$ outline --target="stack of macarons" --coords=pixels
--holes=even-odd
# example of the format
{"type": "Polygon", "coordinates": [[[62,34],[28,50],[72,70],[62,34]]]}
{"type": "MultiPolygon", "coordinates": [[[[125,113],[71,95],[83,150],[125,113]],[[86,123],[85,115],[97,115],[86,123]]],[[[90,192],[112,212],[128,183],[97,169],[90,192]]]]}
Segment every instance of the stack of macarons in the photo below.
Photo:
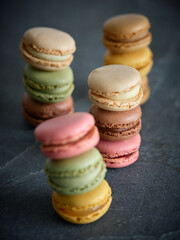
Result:
{"type": "Polygon", "coordinates": [[[101,154],[95,147],[99,141],[99,135],[97,127],[95,125],[95,120],[91,114],[82,112],[80,113],[73,113],[70,115],[63,116],[50,119],[38,125],[35,130],[35,136],[38,141],[42,143],[41,148],[42,153],[48,158],[45,164],[45,172],[48,177],[48,182],[53,191],[52,196],[52,203],[55,210],[62,218],[70,222],[78,224],[84,224],[96,221],[106,213],[110,206],[112,200],[110,187],[104,179],[106,171],[106,167],[101,154]]]}
{"type": "Polygon", "coordinates": [[[148,83],[148,79],[147,75],[148,75],[151,69],[153,64],[152,55],[152,51],[148,46],[150,45],[152,38],[150,31],[149,33],[150,24],[149,20],[145,16],[138,14],[122,14],[124,15],[119,15],[111,18],[105,21],[103,28],[104,35],[103,36],[103,42],[106,48],[108,49],[105,54],[104,59],[104,65],[115,64],[119,64],[128,65],[132,67],[137,69],[140,73],[142,78],[141,85],[143,92],[143,97],[141,101],[141,104],[145,103],[149,98],[150,94],[150,88],[148,83]]]}
{"type": "Polygon", "coordinates": [[[131,67],[124,65],[108,65],[96,69],[90,73],[88,80],[89,92],[89,96],[93,104],[90,109],[90,113],[94,116],[100,135],[100,140],[97,146],[102,155],[107,167],[112,168],[118,168],[125,167],[133,163],[138,159],[141,140],[140,134],[139,134],[141,127],[141,109],[139,105],[143,95],[141,87],[140,88],[141,77],[138,71],[131,67]]]}
{"type": "Polygon", "coordinates": [[[69,114],[74,111],[73,102],[71,95],[74,89],[73,78],[73,71],[69,66],[73,59],[73,53],[75,52],[76,48],[74,39],[67,33],[51,28],[38,27],[29,29],[25,32],[22,38],[20,49],[23,58],[27,63],[24,69],[23,77],[23,81],[26,92],[23,98],[22,104],[23,108],[23,114],[25,118],[31,125],[35,126],[48,119],[58,116],[69,114]]]}

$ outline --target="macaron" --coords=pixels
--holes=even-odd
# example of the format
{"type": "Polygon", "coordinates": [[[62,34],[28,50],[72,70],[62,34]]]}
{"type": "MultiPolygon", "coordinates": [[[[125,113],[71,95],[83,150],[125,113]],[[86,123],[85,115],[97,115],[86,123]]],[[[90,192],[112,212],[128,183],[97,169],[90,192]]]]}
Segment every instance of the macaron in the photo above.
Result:
{"type": "Polygon", "coordinates": [[[25,93],[22,102],[23,114],[28,123],[29,123],[34,126],[36,126],[41,123],[48,119],[69,114],[73,112],[74,108],[73,107],[73,100],[71,96],[66,99],[63,101],[56,103],[45,103],[39,102],[30,97],[27,93],[25,93]]]}
{"type": "Polygon", "coordinates": [[[90,99],[94,104],[100,108],[110,111],[124,111],[132,109],[136,107],[141,101],[143,95],[142,90],[140,86],[141,76],[137,70],[131,67],[123,65],[108,65],[96,69],[91,72],[88,78],[89,94],[90,99]]]}
{"type": "Polygon", "coordinates": [[[132,164],[138,159],[139,153],[139,149],[141,141],[141,139],[140,134],[137,134],[137,135],[133,137],[126,140],[118,141],[112,141],[101,139],[98,144],[97,147],[101,153],[105,162],[107,167],[110,168],[120,168],[125,167],[132,164]]]}
{"type": "Polygon", "coordinates": [[[149,77],[145,76],[142,78],[141,85],[141,86],[143,90],[143,97],[140,104],[142,105],[143,104],[149,99],[150,95],[150,88],[148,82],[148,78],[149,77]]]}
{"type": "Polygon", "coordinates": [[[108,111],[97,107],[97,106],[93,105],[90,109],[90,113],[94,116],[96,123],[96,127],[97,125],[100,135],[101,139],[109,140],[111,141],[115,141],[124,140],[132,137],[138,134],[141,129],[141,116],[142,114],[141,109],[139,105],[136,107],[130,110],[126,111],[108,111]]]}
{"type": "Polygon", "coordinates": [[[152,57],[153,55],[151,50],[149,47],[145,47],[145,48],[130,52],[122,53],[115,53],[108,50],[109,51],[106,51],[104,58],[104,65],[117,64],[127,65],[134,68],[138,70],[142,77],[146,76],[150,71],[152,67],[153,63],[152,57]]]}
{"type": "Polygon", "coordinates": [[[54,71],[66,68],[70,65],[73,59],[73,53],[75,52],[76,48],[74,39],[68,34],[62,31],[51,28],[41,27],[35,27],[37,28],[32,28],[28,30],[24,33],[20,47],[21,54],[25,61],[31,65],[39,69],[50,71],[54,71]]]}
{"type": "Polygon", "coordinates": [[[55,210],[60,217],[72,223],[79,224],[85,224],[93,222],[97,220],[103,216],[108,210],[110,206],[112,200],[111,193],[111,189],[108,183],[104,180],[97,186],[97,187],[92,190],[88,192],[76,195],[70,196],[59,194],[58,193],[54,191],[52,194],[52,203],[55,210]]]}
{"type": "Polygon", "coordinates": [[[142,48],[146,47],[150,44],[152,39],[151,34],[149,31],[150,26],[150,22],[149,21],[145,16],[138,14],[124,14],[116,16],[115,16],[105,21],[103,28],[104,35],[103,36],[103,42],[105,46],[105,47],[114,52],[118,52],[118,53],[135,51],[142,48]]]}
{"type": "Polygon", "coordinates": [[[74,89],[73,78],[73,72],[72,70],[69,66],[65,69],[57,71],[49,72],[38,69],[33,67],[29,65],[26,65],[23,73],[24,79],[23,81],[25,89],[30,96],[34,99],[40,102],[51,103],[59,102],[64,100],[68,98],[72,93],[74,89]]]}
{"type": "Polygon", "coordinates": [[[54,118],[46,121],[37,126],[34,133],[37,140],[42,143],[41,148],[42,153],[47,157],[54,159],[69,158],[83,153],[87,151],[96,146],[99,140],[99,135],[97,127],[95,125],[95,121],[92,115],[88,113],[83,112],[79,113],[73,113],[69,115],[54,118]]]}
{"type": "Polygon", "coordinates": [[[61,194],[66,195],[74,195],[83,193],[89,191],[93,189],[101,183],[105,176],[106,171],[106,167],[101,154],[96,148],[91,148],[90,150],[77,156],[67,159],[62,159],[59,161],[51,159],[47,159],[44,169],[46,174],[48,175],[48,182],[51,188],[55,191],[61,194]]]}

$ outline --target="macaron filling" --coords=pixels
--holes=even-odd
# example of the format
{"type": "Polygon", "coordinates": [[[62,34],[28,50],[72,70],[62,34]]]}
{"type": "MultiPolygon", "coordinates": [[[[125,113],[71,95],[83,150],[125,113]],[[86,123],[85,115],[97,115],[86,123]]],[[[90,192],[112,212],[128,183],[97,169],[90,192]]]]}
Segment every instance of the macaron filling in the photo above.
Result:
{"type": "Polygon", "coordinates": [[[119,168],[127,166],[133,163],[138,159],[139,155],[139,151],[138,150],[130,154],[122,156],[116,158],[104,157],[104,162],[106,163],[107,167],[112,168],[119,168]]]}
{"type": "Polygon", "coordinates": [[[152,58],[149,62],[140,67],[136,67],[137,70],[140,71],[144,69],[145,68],[150,67],[153,63],[152,58]]]}
{"type": "Polygon", "coordinates": [[[118,44],[118,42],[127,43],[141,40],[141,39],[145,38],[150,34],[148,30],[142,30],[144,31],[134,32],[130,34],[128,34],[128,39],[125,34],[123,35],[118,36],[115,34],[108,32],[104,31],[104,36],[105,40],[109,40],[113,42],[117,42],[118,44]]]}
{"type": "Polygon", "coordinates": [[[66,110],[64,109],[63,111],[59,112],[59,114],[54,112],[54,116],[52,113],[52,116],[49,116],[45,114],[40,117],[40,116],[35,115],[35,113],[30,112],[28,109],[24,108],[23,110],[26,117],[26,113],[29,119],[30,118],[34,120],[41,121],[48,120],[48,119],[53,117],[56,116],[62,115],[66,115],[73,112],[73,108],[70,108],[66,110]]]}
{"type": "Polygon", "coordinates": [[[123,132],[128,131],[135,128],[139,127],[141,124],[141,119],[140,119],[133,123],[133,125],[132,127],[132,122],[130,125],[129,123],[130,127],[129,128],[127,123],[127,127],[125,128],[117,128],[116,126],[116,128],[105,126],[107,127],[98,126],[98,123],[97,125],[100,132],[120,133],[123,132]]]}
{"type": "Polygon", "coordinates": [[[94,213],[98,211],[106,206],[110,200],[111,196],[109,196],[107,200],[104,204],[101,204],[99,205],[86,210],[77,211],[64,208],[57,208],[57,209],[65,214],[73,216],[82,217],[93,214],[94,213]]]}
{"type": "Polygon", "coordinates": [[[71,56],[71,54],[63,55],[64,56],[58,55],[52,55],[48,54],[40,53],[34,50],[27,46],[24,46],[25,48],[28,52],[29,53],[34,56],[38,58],[50,61],[58,62],[60,61],[64,61],[70,58],[71,56]]]}
{"type": "Polygon", "coordinates": [[[121,101],[125,100],[130,99],[138,95],[140,89],[140,85],[138,84],[125,91],[121,92],[102,92],[90,89],[92,90],[90,90],[91,94],[92,94],[103,97],[108,99],[117,101],[121,101]]]}
{"type": "Polygon", "coordinates": [[[60,102],[60,101],[64,100],[70,96],[74,89],[74,84],[70,84],[69,87],[68,85],[66,91],[62,92],[62,90],[63,89],[59,88],[53,91],[48,91],[48,93],[45,91],[42,92],[27,85],[25,81],[24,82],[24,86],[28,94],[34,99],[41,102],[50,103],[60,102]]]}
{"type": "Polygon", "coordinates": [[[55,140],[53,144],[43,144],[41,145],[41,149],[45,149],[47,150],[52,148],[54,150],[56,146],[60,151],[61,145],[63,148],[63,150],[65,145],[66,145],[68,149],[68,146],[73,144],[77,142],[78,141],[82,141],[88,138],[91,138],[95,131],[97,130],[95,126],[93,126],[87,133],[87,131],[85,132],[83,131],[78,134],[78,136],[74,136],[65,140],[60,143],[57,142],[56,144],[55,140]]]}
{"type": "Polygon", "coordinates": [[[106,167],[104,163],[101,159],[97,167],[94,166],[97,164],[90,166],[90,171],[88,167],[86,171],[86,169],[82,169],[83,174],[79,176],[80,175],[75,175],[82,171],[81,170],[76,172],[75,170],[72,175],[67,172],[63,172],[59,174],[60,176],[60,177],[56,177],[50,176],[51,174],[45,167],[45,171],[48,176],[48,182],[51,188],[57,192],[58,193],[67,195],[71,195],[83,193],[87,192],[93,189],[99,185],[102,181],[104,178],[106,171],[106,167]],[[65,174],[69,175],[63,178],[61,175],[61,174],[65,174]]]}
{"type": "Polygon", "coordinates": [[[74,80],[72,80],[66,84],[62,86],[54,85],[48,85],[42,84],[38,84],[31,80],[26,77],[28,76],[24,76],[24,85],[26,85],[31,88],[37,90],[49,93],[55,93],[55,89],[56,91],[56,93],[62,93],[68,90],[69,86],[71,86],[71,85],[73,81],[74,80]]]}

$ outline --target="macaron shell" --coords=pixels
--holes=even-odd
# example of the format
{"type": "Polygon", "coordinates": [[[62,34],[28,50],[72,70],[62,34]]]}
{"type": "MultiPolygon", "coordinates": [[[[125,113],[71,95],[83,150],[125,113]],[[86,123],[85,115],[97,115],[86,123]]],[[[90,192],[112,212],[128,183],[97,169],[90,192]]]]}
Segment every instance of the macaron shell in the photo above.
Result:
{"type": "Polygon", "coordinates": [[[62,61],[57,62],[53,61],[50,61],[38,58],[34,56],[27,52],[27,51],[21,43],[20,48],[20,49],[23,59],[28,63],[34,67],[42,70],[49,71],[53,71],[62,70],[69,66],[73,60],[73,55],[71,55],[69,59],[62,61]]]}
{"type": "Polygon", "coordinates": [[[48,176],[48,182],[51,188],[55,191],[61,194],[68,195],[74,195],[82,193],[87,192],[93,189],[101,183],[105,176],[106,168],[101,155],[96,148],[93,148],[88,151],[82,154],[75,157],[69,158],[68,160],[64,159],[59,161],[48,159],[45,164],[45,171],[48,176]]]}
{"type": "Polygon", "coordinates": [[[141,137],[140,134],[137,134],[137,135],[129,139],[121,141],[109,141],[101,139],[97,146],[97,147],[103,156],[103,159],[106,164],[107,167],[110,168],[118,168],[125,167],[132,164],[133,163],[138,159],[139,153],[139,149],[141,141],[141,137]]]}
{"type": "Polygon", "coordinates": [[[129,139],[121,141],[110,141],[101,139],[98,144],[97,147],[98,150],[103,154],[107,154],[112,157],[114,157],[123,156],[131,153],[134,152],[139,149],[141,141],[141,137],[140,134],[137,134],[137,135],[129,139]]]}
{"type": "Polygon", "coordinates": [[[144,38],[137,40],[133,42],[115,42],[108,39],[104,37],[103,38],[102,40],[105,47],[107,48],[111,51],[117,53],[122,53],[136,51],[138,50],[146,47],[149,46],[152,40],[152,36],[151,33],[148,33],[144,38]]]}
{"type": "Polygon", "coordinates": [[[105,46],[106,47],[113,52],[119,53],[137,51],[135,50],[141,49],[147,46],[151,43],[152,37],[150,31],[149,33],[150,24],[149,20],[144,16],[139,14],[123,14],[111,18],[107,20],[104,24],[103,28],[104,34],[103,38],[103,42],[105,46]]]}
{"type": "Polygon", "coordinates": [[[143,90],[148,84],[149,86],[149,80],[147,75],[143,77],[142,78],[142,82],[141,80],[140,84],[143,90]]]}
{"type": "Polygon", "coordinates": [[[63,70],[59,71],[49,72],[40,70],[33,67],[27,64],[24,69],[24,73],[23,74],[24,78],[23,83],[24,81],[24,86],[29,95],[34,99],[40,102],[50,103],[63,101],[64,100],[68,98],[71,94],[74,88],[73,81],[73,72],[71,68],[69,67],[63,70]]]}
{"type": "Polygon", "coordinates": [[[148,101],[148,100],[150,96],[150,88],[148,84],[143,90],[143,97],[140,104],[141,105],[148,101]]]}
{"type": "Polygon", "coordinates": [[[77,224],[86,224],[91,223],[96,221],[102,217],[108,211],[112,201],[112,197],[110,197],[107,203],[102,208],[98,210],[93,213],[86,216],[74,216],[66,214],[62,211],[56,207],[56,206],[53,201],[52,203],[54,208],[58,215],[65,220],[72,223],[77,224]]]}
{"type": "MultiPolygon", "coordinates": [[[[116,101],[110,100],[92,93],[90,89],[89,93],[89,97],[92,102],[97,106],[105,110],[112,111],[126,111],[134,108],[138,106],[140,103],[143,96],[143,92],[141,88],[140,88],[137,96],[123,101],[116,101]]],[[[112,64],[111,66],[113,66],[112,64]]]]}
{"type": "Polygon", "coordinates": [[[43,71],[39,69],[33,67],[27,64],[26,63],[23,74],[25,81],[26,79],[29,83],[28,85],[37,90],[41,90],[41,91],[45,90],[49,90],[49,91],[64,87],[65,86],[66,86],[73,82],[73,72],[71,68],[72,67],[69,67],[65,69],[64,70],[51,72],[43,71]]]}
{"type": "Polygon", "coordinates": [[[51,90],[48,94],[47,91],[37,90],[34,89],[28,86],[26,82],[24,80],[24,87],[27,93],[34,99],[41,102],[46,103],[54,103],[62,101],[68,98],[72,93],[74,89],[74,84],[70,84],[67,89],[63,92],[61,88],[53,90],[51,90]]]}
{"type": "Polygon", "coordinates": [[[106,51],[104,58],[104,63],[105,65],[114,64],[121,64],[130,66],[137,69],[138,71],[141,67],[142,68],[149,64],[152,60],[152,51],[150,50],[151,49],[147,47],[136,51],[135,51],[127,53],[115,53],[108,51],[106,51]]]}
{"type": "Polygon", "coordinates": [[[142,114],[141,109],[139,105],[135,108],[131,110],[125,111],[115,111],[117,112],[111,111],[107,111],[97,107],[98,106],[92,105],[90,109],[90,113],[94,116],[96,123],[96,125],[99,129],[100,137],[103,139],[115,141],[119,140],[123,140],[131,137],[135,135],[140,131],[141,127],[141,116],[142,114]]]}
{"type": "MultiPolygon", "coordinates": [[[[100,184],[100,182],[104,179],[106,170],[105,164],[105,162],[103,166],[102,164],[102,168],[101,170],[92,181],[89,181],[89,176],[91,175],[88,175],[88,178],[80,178],[76,179],[77,186],[75,187],[71,187],[72,179],[69,180],[69,187],[67,187],[68,183],[66,180],[65,184],[66,182],[66,186],[60,185],[62,186],[58,186],[57,183],[58,182],[54,183],[49,179],[48,178],[48,183],[51,188],[55,191],[61,194],[68,195],[74,195],[83,193],[88,192],[100,184]],[[84,181],[84,183],[82,186],[82,181],[84,181]],[[79,183],[78,181],[79,179],[79,183]]],[[[97,174],[95,173],[97,172],[93,172],[93,175],[97,174]]],[[[63,181],[62,179],[61,183],[63,181]]]]}
{"type": "Polygon", "coordinates": [[[128,155],[114,159],[108,158],[108,156],[107,156],[103,158],[106,164],[107,168],[120,168],[128,166],[134,163],[138,159],[139,155],[139,151],[135,151],[135,152],[129,155],[128,155]]]}
{"type": "Polygon", "coordinates": [[[73,157],[68,159],[59,159],[59,161],[57,161],[53,159],[47,159],[45,165],[45,171],[48,175],[49,176],[54,177],[58,177],[62,178],[65,177],[80,176],[85,175],[86,172],[90,171],[94,171],[94,167],[96,167],[102,163],[102,157],[98,150],[95,148],[93,148],[78,156],[73,157]]]}
{"type": "Polygon", "coordinates": [[[43,145],[41,146],[41,150],[44,155],[49,158],[55,159],[68,158],[81,154],[96,146],[99,141],[99,133],[97,127],[94,126],[89,132],[88,134],[74,142],[67,144],[52,146],[51,144],[49,147],[45,145],[43,145]]]}
{"type": "Polygon", "coordinates": [[[126,91],[129,89],[135,86],[140,83],[141,79],[139,72],[135,69],[131,67],[123,65],[106,65],[108,66],[103,66],[92,71],[89,76],[88,79],[88,85],[90,89],[102,92],[120,92],[126,91]]]}
{"type": "Polygon", "coordinates": [[[130,123],[135,122],[140,119],[142,115],[141,108],[142,107],[138,106],[135,108],[131,110],[121,112],[117,112],[109,111],[99,108],[95,105],[93,104],[90,109],[90,112],[93,116],[94,117],[97,124],[102,127],[109,127],[113,125],[114,128],[126,127],[127,124],[132,124],[130,123]]]}
{"type": "Polygon", "coordinates": [[[59,194],[57,192],[53,192],[52,196],[54,200],[55,203],[56,201],[56,206],[59,208],[69,209],[73,211],[79,211],[88,210],[100,205],[104,204],[108,199],[111,194],[111,189],[109,186],[109,185],[106,180],[103,179],[101,183],[95,188],[92,190],[88,192],[76,195],[71,196],[67,195],[59,194]]]}
{"type": "Polygon", "coordinates": [[[56,192],[53,192],[52,197],[52,203],[55,210],[62,218],[72,223],[79,224],[85,224],[93,222],[97,220],[105,214],[109,208],[112,200],[111,193],[111,189],[108,184],[104,179],[97,187],[90,191],[89,192],[73,196],[58,195],[56,192]],[[67,212],[62,210],[64,209],[70,209],[71,211],[75,211],[75,213],[73,214],[69,214],[72,212],[67,212]],[[95,208],[102,205],[104,205],[97,210],[93,210],[93,208],[95,208]],[[84,210],[85,212],[86,213],[82,214],[84,210]]]}
{"type": "Polygon", "coordinates": [[[131,138],[139,133],[141,129],[141,119],[139,119],[138,123],[133,126],[132,128],[125,130],[124,130],[121,132],[111,132],[109,128],[109,130],[102,131],[101,128],[99,131],[101,140],[102,139],[113,141],[117,141],[124,140],[131,138]]]}
{"type": "Polygon", "coordinates": [[[95,121],[92,115],[88,113],[82,112],[76,113],[78,112],[75,113],[67,116],[57,117],[49,120],[39,125],[35,130],[35,136],[38,141],[46,145],[64,144],[67,143],[77,140],[86,134],[94,126],[95,122],[95,121]]]}
{"type": "Polygon", "coordinates": [[[151,59],[149,63],[143,67],[138,69],[139,72],[142,78],[146,76],[148,73],[149,75],[150,70],[151,71],[153,64],[153,60],[151,59]]]}
{"type": "Polygon", "coordinates": [[[25,43],[38,52],[44,53],[47,54],[52,54],[57,55],[58,53],[61,55],[72,53],[74,52],[76,48],[74,39],[68,34],[62,31],[53,28],[41,27],[36,27],[30,29],[25,32],[23,36],[23,41],[24,39],[25,43]]]}
{"type": "Polygon", "coordinates": [[[36,126],[46,120],[54,117],[66,115],[72,113],[74,109],[73,108],[73,101],[72,97],[70,97],[63,101],[56,103],[49,104],[36,101],[30,97],[27,93],[25,93],[22,101],[23,113],[23,114],[25,118],[31,125],[36,126]]]}
{"type": "Polygon", "coordinates": [[[150,23],[148,19],[144,16],[140,14],[121,14],[123,15],[118,15],[110,18],[104,23],[103,30],[105,35],[109,38],[115,41],[128,40],[133,40],[133,41],[138,39],[140,34],[140,37],[142,37],[142,33],[147,32],[150,27],[150,23]]]}

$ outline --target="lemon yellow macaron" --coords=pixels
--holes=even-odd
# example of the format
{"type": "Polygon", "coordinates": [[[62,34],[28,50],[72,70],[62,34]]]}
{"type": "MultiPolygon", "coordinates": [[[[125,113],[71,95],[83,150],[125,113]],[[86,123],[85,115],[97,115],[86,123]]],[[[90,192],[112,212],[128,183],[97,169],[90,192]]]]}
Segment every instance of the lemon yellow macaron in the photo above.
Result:
{"type": "Polygon", "coordinates": [[[58,193],[54,191],[52,194],[52,203],[55,210],[60,216],[61,217],[67,221],[77,224],[85,224],[93,222],[97,220],[105,214],[108,210],[110,206],[112,200],[111,193],[111,189],[106,180],[103,180],[97,187],[92,190],[88,192],[76,195],[71,196],[67,195],[63,195],[58,193]]]}
{"type": "Polygon", "coordinates": [[[142,79],[142,80],[140,84],[143,90],[143,97],[141,101],[140,105],[144,104],[149,98],[150,96],[150,87],[148,83],[148,77],[146,76],[145,75],[142,79]]]}
{"type": "Polygon", "coordinates": [[[153,55],[151,49],[148,47],[146,47],[135,51],[123,53],[117,53],[109,51],[110,50],[106,51],[104,58],[104,65],[118,64],[127,65],[134,68],[138,70],[142,77],[146,76],[150,71],[152,67],[153,63],[152,57],[153,55]]]}

